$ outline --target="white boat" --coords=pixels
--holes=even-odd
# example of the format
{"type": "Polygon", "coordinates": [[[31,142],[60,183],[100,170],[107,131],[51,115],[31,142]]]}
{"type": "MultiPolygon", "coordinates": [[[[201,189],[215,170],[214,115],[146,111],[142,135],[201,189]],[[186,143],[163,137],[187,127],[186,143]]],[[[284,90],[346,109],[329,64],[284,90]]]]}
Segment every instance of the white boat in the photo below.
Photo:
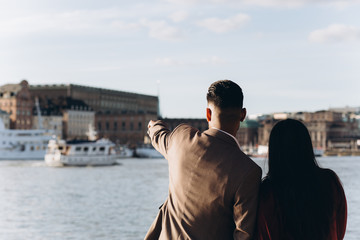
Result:
{"type": "Polygon", "coordinates": [[[132,158],[134,155],[134,150],[131,149],[126,146],[122,145],[119,145],[115,148],[118,156],[118,158],[132,158]]]}
{"type": "Polygon", "coordinates": [[[44,129],[28,130],[9,129],[5,129],[4,124],[0,118],[0,159],[3,160],[42,160],[46,152],[46,148],[49,141],[52,137],[52,132],[44,129]]]}
{"type": "Polygon", "coordinates": [[[49,142],[47,150],[45,157],[45,161],[48,166],[58,167],[65,166],[93,166],[108,165],[112,165],[116,163],[117,155],[115,149],[114,150],[115,144],[107,139],[102,139],[95,141],[69,141],[52,139],[49,142]]]}
{"type": "Polygon", "coordinates": [[[324,155],[324,150],[320,148],[314,148],[314,154],[316,157],[320,157],[324,155]]]}

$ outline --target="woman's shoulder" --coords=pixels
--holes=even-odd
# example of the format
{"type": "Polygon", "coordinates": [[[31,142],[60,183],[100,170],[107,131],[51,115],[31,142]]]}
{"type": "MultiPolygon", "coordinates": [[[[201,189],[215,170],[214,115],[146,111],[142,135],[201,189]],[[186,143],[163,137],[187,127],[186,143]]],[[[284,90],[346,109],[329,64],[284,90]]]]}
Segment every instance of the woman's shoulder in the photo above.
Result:
{"type": "Polygon", "coordinates": [[[340,182],[338,175],[332,170],[327,168],[319,168],[319,174],[322,179],[328,182],[332,182],[335,183],[340,182]]]}
{"type": "Polygon", "coordinates": [[[343,192],[343,187],[339,177],[338,176],[333,170],[324,168],[320,168],[320,173],[321,181],[323,186],[329,186],[336,195],[339,192],[343,192]]]}

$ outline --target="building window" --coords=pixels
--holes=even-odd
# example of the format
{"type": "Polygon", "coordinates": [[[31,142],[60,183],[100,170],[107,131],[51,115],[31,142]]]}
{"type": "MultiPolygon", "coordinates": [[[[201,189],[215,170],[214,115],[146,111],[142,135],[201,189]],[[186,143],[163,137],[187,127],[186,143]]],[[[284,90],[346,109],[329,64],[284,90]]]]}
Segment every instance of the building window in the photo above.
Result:
{"type": "Polygon", "coordinates": [[[138,122],[138,130],[140,131],[142,128],[142,122],[138,122]]]}
{"type": "Polygon", "coordinates": [[[109,122],[106,122],[106,129],[108,132],[109,128],[109,122]]]}
{"type": "Polygon", "coordinates": [[[117,128],[117,122],[114,122],[114,129],[116,132],[117,128]]]}
{"type": "Polygon", "coordinates": [[[98,122],[98,129],[100,132],[102,128],[101,123],[102,122],[98,122]]]}
{"type": "Polygon", "coordinates": [[[134,125],[132,121],[130,124],[130,130],[133,131],[134,129],[134,125]]]}
{"type": "Polygon", "coordinates": [[[122,123],[122,130],[124,130],[125,132],[126,128],[126,122],[124,120],[122,123]]]}

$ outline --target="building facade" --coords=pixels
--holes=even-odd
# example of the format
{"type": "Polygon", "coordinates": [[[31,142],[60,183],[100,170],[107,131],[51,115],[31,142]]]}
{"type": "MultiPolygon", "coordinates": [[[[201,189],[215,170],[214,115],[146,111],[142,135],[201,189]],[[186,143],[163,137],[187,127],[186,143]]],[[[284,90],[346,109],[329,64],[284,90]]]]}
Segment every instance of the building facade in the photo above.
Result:
{"type": "Polygon", "coordinates": [[[197,129],[201,132],[202,132],[208,129],[208,123],[206,119],[204,118],[165,118],[161,120],[164,121],[168,126],[171,131],[181,124],[188,124],[193,127],[197,129]]]}
{"type": "Polygon", "coordinates": [[[32,111],[34,106],[34,102],[31,96],[29,89],[29,85],[27,81],[23,80],[18,84],[7,84],[0,87],[0,109],[9,113],[10,117],[10,129],[32,129],[32,124],[33,118],[32,111]]]}
{"type": "Polygon", "coordinates": [[[51,130],[54,135],[60,138],[63,138],[63,116],[61,115],[44,115],[40,116],[40,120],[39,120],[39,116],[35,115],[33,117],[33,129],[39,129],[41,128],[51,130]],[[40,126],[40,122],[38,121],[41,121],[41,125],[40,126]]]}
{"type": "MultiPolygon", "coordinates": [[[[152,119],[158,119],[158,97],[147,95],[106,89],[83,86],[70,84],[71,85],[38,85],[30,86],[30,90],[33,96],[39,98],[40,105],[41,109],[47,108],[51,106],[59,106],[68,98],[81,100],[89,106],[95,113],[94,125],[99,137],[106,137],[117,143],[132,145],[144,142],[147,132],[147,124],[152,119]]],[[[70,126],[68,122],[70,119],[68,114],[64,119],[64,130],[70,126]]]]}
{"type": "Polygon", "coordinates": [[[90,110],[88,110],[82,109],[84,110],[76,109],[66,109],[63,113],[63,119],[62,117],[63,127],[62,132],[63,138],[68,139],[88,140],[88,133],[90,128],[94,128],[95,118],[95,112],[90,110]]]}
{"type": "Polygon", "coordinates": [[[270,116],[260,122],[260,126],[258,130],[259,140],[259,145],[268,145],[269,138],[271,130],[276,123],[282,119],[291,118],[302,121],[308,129],[314,148],[325,151],[337,150],[339,149],[357,151],[359,148],[360,131],[358,119],[345,117],[343,113],[339,112],[325,110],[323,111],[311,112],[291,113],[287,114],[285,118],[283,114],[281,119],[277,119],[273,116],[270,116]]]}

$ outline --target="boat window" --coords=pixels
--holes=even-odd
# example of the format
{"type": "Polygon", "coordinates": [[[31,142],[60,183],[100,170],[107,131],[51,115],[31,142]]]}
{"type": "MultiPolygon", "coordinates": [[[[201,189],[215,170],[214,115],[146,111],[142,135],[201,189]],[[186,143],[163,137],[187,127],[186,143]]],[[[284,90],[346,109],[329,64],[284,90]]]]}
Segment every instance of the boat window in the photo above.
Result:
{"type": "Polygon", "coordinates": [[[34,151],[34,146],[31,146],[30,149],[32,151],[34,151]]]}
{"type": "Polygon", "coordinates": [[[86,153],[88,151],[88,147],[85,147],[84,150],[86,153]]]}
{"type": "Polygon", "coordinates": [[[100,147],[99,150],[101,151],[105,151],[105,147],[100,147]]]}
{"type": "Polygon", "coordinates": [[[17,136],[31,136],[31,134],[29,133],[18,133],[17,136]]]}
{"type": "Polygon", "coordinates": [[[63,146],[59,146],[58,148],[61,152],[63,150],[63,146]]]}
{"type": "Polygon", "coordinates": [[[40,148],[40,146],[36,146],[36,150],[39,150],[40,148]]]}
{"type": "Polygon", "coordinates": [[[75,151],[81,151],[81,147],[77,147],[76,146],[75,151]]]}

